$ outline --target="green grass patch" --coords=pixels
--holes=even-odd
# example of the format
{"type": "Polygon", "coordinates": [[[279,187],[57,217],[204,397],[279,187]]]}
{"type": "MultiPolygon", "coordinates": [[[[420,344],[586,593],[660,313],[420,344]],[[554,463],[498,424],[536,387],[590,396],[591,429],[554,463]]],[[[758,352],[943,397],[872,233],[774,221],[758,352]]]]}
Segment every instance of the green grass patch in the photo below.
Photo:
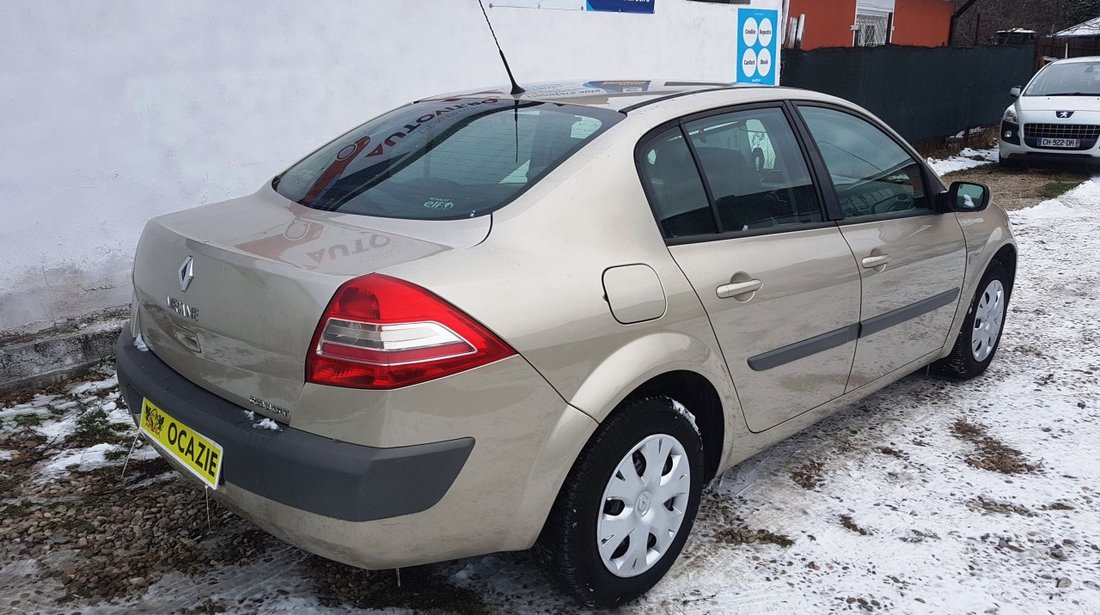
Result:
{"type": "Polygon", "coordinates": [[[104,454],[105,459],[112,461],[116,461],[125,458],[129,453],[129,449],[120,448],[107,451],[104,454]]]}
{"type": "Polygon", "coordinates": [[[101,409],[97,409],[85,413],[77,419],[75,429],[66,439],[66,445],[72,447],[86,447],[101,443],[122,444],[125,439],[124,435],[118,432],[129,428],[128,424],[120,423],[114,423],[109,420],[106,412],[101,409]]]}
{"type": "Polygon", "coordinates": [[[0,504],[0,519],[14,519],[22,517],[27,514],[31,507],[29,503],[21,501],[9,504],[0,504]]]}
{"type": "Polygon", "coordinates": [[[1047,182],[1037,190],[1038,195],[1046,199],[1050,199],[1058,197],[1079,185],[1081,180],[1056,180],[1047,182]]]}
{"type": "Polygon", "coordinates": [[[42,422],[42,418],[39,414],[33,413],[29,413],[25,414],[20,414],[13,417],[14,422],[17,426],[25,428],[32,428],[40,426],[42,422]]]}

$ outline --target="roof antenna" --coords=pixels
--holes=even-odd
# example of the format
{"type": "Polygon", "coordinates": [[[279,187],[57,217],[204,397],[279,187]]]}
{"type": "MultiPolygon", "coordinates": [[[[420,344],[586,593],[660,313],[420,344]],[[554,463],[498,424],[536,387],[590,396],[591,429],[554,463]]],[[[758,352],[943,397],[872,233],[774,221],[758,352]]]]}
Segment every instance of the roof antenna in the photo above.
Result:
{"type": "Polygon", "coordinates": [[[482,0],[478,0],[480,6],[493,38],[511,83],[511,89],[510,94],[514,96],[525,92],[524,88],[520,87],[513,76],[506,58],[500,46],[488,16],[482,0]]]}

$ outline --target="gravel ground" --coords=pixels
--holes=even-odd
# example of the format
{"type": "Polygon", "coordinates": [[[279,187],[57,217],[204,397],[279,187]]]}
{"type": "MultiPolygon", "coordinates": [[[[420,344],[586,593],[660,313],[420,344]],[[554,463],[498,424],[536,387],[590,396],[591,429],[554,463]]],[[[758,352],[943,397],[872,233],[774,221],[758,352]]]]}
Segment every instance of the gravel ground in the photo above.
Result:
{"type": "MultiPolygon", "coordinates": [[[[1100,228],[1100,184],[1089,182],[1060,199],[1012,214],[1021,249],[1019,277],[999,355],[984,378],[957,385],[917,373],[734,468],[707,487],[693,536],[669,576],[644,599],[620,610],[625,613],[846,612],[1100,613],[1100,466],[1094,462],[1100,431],[1100,270],[1094,257],[1100,228]]],[[[277,541],[216,504],[139,443],[126,463],[134,437],[109,366],[102,366],[80,379],[41,391],[19,392],[0,399],[0,612],[355,612],[387,609],[468,613],[573,612],[574,608],[546,587],[527,554],[502,554],[405,570],[366,572],[323,560],[277,541]]]]}
{"type": "Polygon", "coordinates": [[[1044,200],[1058,197],[1088,179],[1093,170],[1083,166],[1039,166],[1023,168],[1005,168],[998,165],[997,136],[995,132],[990,135],[992,146],[980,149],[964,148],[955,155],[942,159],[929,156],[928,161],[949,185],[951,181],[973,181],[986,184],[991,188],[996,204],[1010,211],[1031,207],[1044,200]]]}

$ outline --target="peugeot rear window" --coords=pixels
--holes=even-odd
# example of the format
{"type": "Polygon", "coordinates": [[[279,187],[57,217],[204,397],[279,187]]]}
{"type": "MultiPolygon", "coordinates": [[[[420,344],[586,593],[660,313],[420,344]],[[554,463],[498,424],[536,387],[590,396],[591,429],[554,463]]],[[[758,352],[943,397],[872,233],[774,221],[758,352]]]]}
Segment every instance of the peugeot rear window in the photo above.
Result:
{"type": "Polygon", "coordinates": [[[272,183],[280,194],[310,208],[381,217],[430,220],[466,218],[486,214],[507,204],[576,151],[623,117],[619,112],[572,105],[510,99],[487,98],[434,100],[407,105],[374,119],[331,142],[290,168],[272,183]]]}

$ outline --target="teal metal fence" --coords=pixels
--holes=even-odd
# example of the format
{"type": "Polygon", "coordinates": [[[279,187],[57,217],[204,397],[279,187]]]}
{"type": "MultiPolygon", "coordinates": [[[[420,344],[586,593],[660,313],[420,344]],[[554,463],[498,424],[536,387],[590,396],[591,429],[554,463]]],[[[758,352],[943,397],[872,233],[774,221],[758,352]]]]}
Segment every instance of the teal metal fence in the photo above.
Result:
{"type": "Polygon", "coordinates": [[[909,141],[918,142],[951,136],[968,128],[996,124],[1012,100],[1008,93],[1011,87],[1025,84],[1035,70],[1035,45],[963,48],[931,48],[890,46],[851,48],[830,48],[807,51],[784,50],[782,56],[781,85],[820,91],[839,96],[859,104],[879,116],[909,141]]]}

